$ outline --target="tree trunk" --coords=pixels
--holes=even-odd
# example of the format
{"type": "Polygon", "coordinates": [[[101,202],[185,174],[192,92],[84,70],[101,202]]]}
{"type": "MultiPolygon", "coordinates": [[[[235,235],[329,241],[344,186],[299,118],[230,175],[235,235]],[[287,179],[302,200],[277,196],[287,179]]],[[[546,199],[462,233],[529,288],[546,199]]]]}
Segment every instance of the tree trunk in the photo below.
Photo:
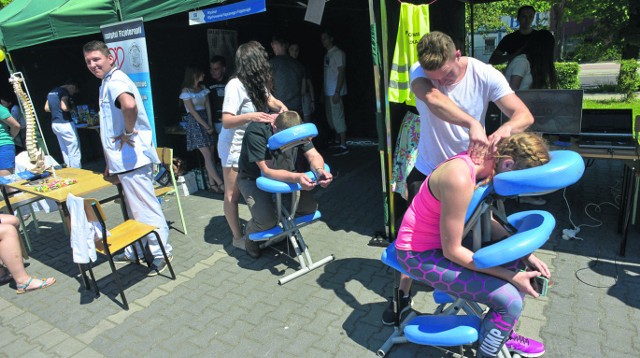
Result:
{"type": "Polygon", "coordinates": [[[551,29],[555,37],[554,58],[556,60],[563,58],[564,34],[564,21],[563,17],[565,12],[566,0],[562,0],[552,5],[551,10],[551,21],[552,27],[551,29]]]}

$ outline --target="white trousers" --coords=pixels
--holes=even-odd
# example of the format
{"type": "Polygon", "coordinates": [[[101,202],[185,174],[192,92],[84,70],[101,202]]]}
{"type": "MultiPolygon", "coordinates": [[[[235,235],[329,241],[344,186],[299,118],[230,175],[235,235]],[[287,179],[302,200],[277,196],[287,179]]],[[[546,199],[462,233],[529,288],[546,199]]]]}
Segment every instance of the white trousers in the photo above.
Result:
{"type": "MultiPolygon", "coordinates": [[[[143,223],[157,227],[157,231],[168,254],[172,252],[172,248],[168,241],[169,229],[160,204],[155,196],[152,179],[152,165],[150,164],[123,174],[118,174],[118,178],[122,185],[126,207],[129,217],[143,223]]],[[[143,246],[148,240],[150,251],[154,258],[163,258],[162,252],[154,234],[149,234],[146,238],[142,240],[143,246]]],[[[131,258],[135,257],[131,247],[127,247],[125,251],[126,255],[131,258]]],[[[138,252],[139,257],[143,258],[139,245],[135,245],[138,252]]]]}
{"type": "Polygon", "coordinates": [[[76,127],[73,122],[62,120],[56,120],[52,122],[52,129],[58,140],[65,164],[69,167],[77,168],[81,168],[81,159],[80,144],[76,127]]]}

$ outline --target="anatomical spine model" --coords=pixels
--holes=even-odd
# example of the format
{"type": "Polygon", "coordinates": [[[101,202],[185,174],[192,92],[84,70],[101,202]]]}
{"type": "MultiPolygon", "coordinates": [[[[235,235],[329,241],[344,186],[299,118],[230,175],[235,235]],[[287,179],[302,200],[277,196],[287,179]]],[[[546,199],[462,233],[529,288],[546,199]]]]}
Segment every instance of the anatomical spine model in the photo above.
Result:
{"type": "Polygon", "coordinates": [[[27,129],[26,130],[26,147],[30,161],[34,166],[29,170],[36,174],[40,174],[46,170],[44,155],[42,149],[37,147],[36,126],[36,116],[34,107],[30,98],[23,88],[24,80],[21,72],[15,72],[9,79],[15,93],[18,98],[23,110],[27,129]]]}

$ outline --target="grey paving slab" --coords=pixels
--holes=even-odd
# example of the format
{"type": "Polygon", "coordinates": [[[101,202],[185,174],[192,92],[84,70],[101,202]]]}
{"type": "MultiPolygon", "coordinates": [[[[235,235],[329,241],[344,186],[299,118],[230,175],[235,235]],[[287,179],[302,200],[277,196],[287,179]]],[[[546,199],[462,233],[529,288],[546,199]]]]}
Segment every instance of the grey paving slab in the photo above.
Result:
{"type": "MultiPolygon", "coordinates": [[[[393,288],[393,273],[379,261],[381,248],[367,246],[370,237],[384,226],[377,147],[354,146],[348,156],[327,159],[337,177],[331,188],[315,191],[324,218],[301,230],[315,260],[334,253],[336,260],[281,287],[276,281],[297,268],[296,261],[269,249],[255,261],[229,244],[231,236],[223,215],[221,195],[200,192],[181,199],[190,235],[182,235],[175,197],[168,197],[162,202],[167,218],[174,227],[170,237],[174,250],[177,281],[162,277],[146,278],[144,267],[133,265],[123,267],[121,271],[131,309],[123,311],[114,281],[106,277],[110,271],[106,261],[100,259],[95,269],[102,295],[98,299],[83,288],[58,213],[40,213],[41,231],[37,235],[33,223],[29,224],[33,249],[27,271],[36,276],[55,276],[59,282],[46,290],[18,296],[10,285],[0,286],[0,343],[5,356],[88,357],[116,357],[141,354],[161,357],[194,356],[299,357],[372,357],[393,330],[379,322],[393,288]]],[[[616,161],[597,160],[588,169],[582,181],[566,190],[567,206],[561,190],[546,196],[548,203],[543,209],[552,212],[558,223],[552,237],[539,253],[551,266],[555,283],[548,297],[540,300],[528,299],[518,330],[522,333],[545,342],[548,357],[614,357],[640,350],[640,299],[637,294],[640,284],[640,237],[636,228],[631,228],[626,257],[617,256],[620,239],[617,227],[622,165],[616,161]],[[589,224],[595,227],[583,226],[579,235],[584,241],[561,240],[561,230],[570,226],[569,214],[576,225],[589,224]],[[584,208],[603,225],[585,214],[584,208]]],[[[389,357],[445,357],[444,353],[434,348],[405,344],[392,348],[389,357]]],[[[421,312],[431,312],[435,307],[427,287],[415,285],[414,308],[421,312]]],[[[108,203],[105,208],[112,225],[122,220],[118,206],[108,203]]],[[[538,208],[508,200],[506,209],[511,212],[538,208]]],[[[241,205],[240,216],[246,220],[249,216],[246,206],[241,205]]]]}

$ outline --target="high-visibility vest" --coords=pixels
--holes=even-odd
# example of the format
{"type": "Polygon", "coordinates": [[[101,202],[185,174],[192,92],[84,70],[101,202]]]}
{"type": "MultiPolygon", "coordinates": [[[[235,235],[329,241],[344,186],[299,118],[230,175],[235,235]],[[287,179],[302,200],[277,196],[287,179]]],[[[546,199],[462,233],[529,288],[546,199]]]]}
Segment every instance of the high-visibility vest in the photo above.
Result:
{"type": "Polygon", "coordinates": [[[388,93],[389,101],[397,103],[405,103],[409,105],[415,106],[415,99],[410,88],[410,69],[413,63],[418,62],[417,44],[422,36],[430,31],[429,24],[429,6],[425,4],[421,5],[416,5],[404,2],[401,5],[398,30],[391,71],[390,72],[388,93]]]}

